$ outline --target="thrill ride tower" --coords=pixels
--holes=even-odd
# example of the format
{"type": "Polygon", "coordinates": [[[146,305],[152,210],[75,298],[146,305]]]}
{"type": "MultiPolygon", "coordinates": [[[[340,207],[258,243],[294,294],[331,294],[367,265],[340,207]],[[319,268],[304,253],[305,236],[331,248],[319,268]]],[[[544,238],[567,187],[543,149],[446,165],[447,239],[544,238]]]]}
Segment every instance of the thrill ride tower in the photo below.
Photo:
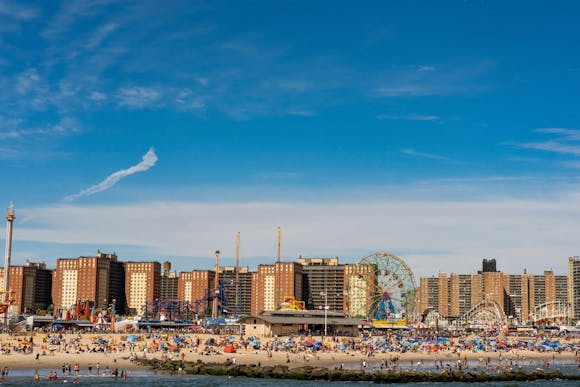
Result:
{"type": "Polygon", "coordinates": [[[8,327],[8,319],[9,307],[11,303],[10,294],[11,294],[9,282],[10,276],[10,267],[12,244],[13,221],[15,220],[15,212],[13,203],[11,202],[6,215],[7,222],[6,235],[5,252],[4,275],[4,286],[2,290],[2,298],[0,301],[0,314],[4,314],[4,325],[7,330],[8,327]]]}

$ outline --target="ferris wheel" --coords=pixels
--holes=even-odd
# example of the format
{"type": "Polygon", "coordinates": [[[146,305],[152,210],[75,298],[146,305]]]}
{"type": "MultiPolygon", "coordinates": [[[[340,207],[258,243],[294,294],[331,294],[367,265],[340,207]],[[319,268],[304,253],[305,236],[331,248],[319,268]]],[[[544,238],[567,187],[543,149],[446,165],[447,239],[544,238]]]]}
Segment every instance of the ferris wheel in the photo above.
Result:
{"type": "Polygon", "coordinates": [[[406,320],[409,315],[413,312],[417,288],[413,273],[407,264],[400,258],[394,255],[386,253],[376,253],[362,259],[358,264],[351,275],[347,278],[346,292],[347,304],[351,316],[365,317],[371,320],[400,321],[406,320]]]}

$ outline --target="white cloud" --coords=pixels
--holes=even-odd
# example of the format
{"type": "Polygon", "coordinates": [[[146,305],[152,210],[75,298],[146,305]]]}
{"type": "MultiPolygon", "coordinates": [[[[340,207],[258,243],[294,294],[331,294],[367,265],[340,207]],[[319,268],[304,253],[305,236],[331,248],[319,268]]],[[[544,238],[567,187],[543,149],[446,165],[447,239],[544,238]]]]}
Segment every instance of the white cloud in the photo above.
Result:
{"type": "Polygon", "coordinates": [[[576,156],[580,155],[580,145],[563,144],[557,141],[546,141],[544,142],[538,142],[526,143],[520,144],[520,147],[525,148],[539,150],[547,151],[561,154],[576,155],[576,156]]]}
{"type": "Polygon", "coordinates": [[[102,26],[93,34],[85,45],[86,50],[91,50],[100,45],[103,40],[107,38],[110,34],[116,30],[118,26],[116,23],[109,23],[102,26]]]}
{"type": "Polygon", "coordinates": [[[543,133],[556,135],[556,138],[547,141],[522,143],[516,145],[522,148],[546,151],[566,155],[580,156],[580,130],[561,128],[541,128],[534,131],[538,133],[543,133]]]}
{"type": "Polygon", "coordinates": [[[191,104],[191,108],[196,109],[203,109],[205,106],[206,105],[202,102],[198,101],[193,101],[191,104]]]}
{"type": "Polygon", "coordinates": [[[62,117],[58,123],[52,124],[37,128],[22,128],[22,122],[18,120],[13,121],[18,123],[10,129],[2,132],[0,132],[0,139],[6,139],[10,140],[31,138],[37,140],[48,137],[55,137],[57,136],[61,137],[70,135],[81,132],[81,126],[77,119],[70,117],[62,117]]]}
{"type": "MultiPolygon", "coordinates": [[[[142,246],[150,257],[169,256],[207,257],[218,247],[226,257],[234,257],[234,235],[239,230],[242,234],[242,265],[246,257],[275,257],[275,227],[282,226],[282,256],[294,260],[301,254],[308,256],[339,256],[344,261],[355,261],[375,251],[388,251],[403,257],[418,275],[435,274],[439,271],[469,273],[479,269],[482,257],[496,257],[501,270],[508,273],[521,273],[525,267],[534,274],[551,267],[558,273],[565,273],[567,256],[578,255],[577,236],[580,232],[580,197],[567,196],[555,200],[437,201],[406,200],[366,201],[362,198],[352,202],[297,203],[285,202],[204,203],[186,202],[166,202],[144,203],[125,206],[63,206],[22,209],[15,246],[21,241],[72,244],[89,244],[93,246],[122,245],[142,246]]],[[[123,251],[117,251],[123,259],[123,251]]]]}
{"type": "Polygon", "coordinates": [[[304,178],[304,174],[296,172],[272,172],[270,173],[255,174],[251,176],[251,177],[259,179],[268,180],[293,180],[300,179],[304,178]]]}
{"type": "Polygon", "coordinates": [[[418,71],[423,72],[431,72],[436,70],[436,67],[427,65],[422,65],[418,67],[418,71]]]}
{"type": "Polygon", "coordinates": [[[311,110],[305,109],[290,109],[287,114],[291,115],[292,116],[307,117],[311,117],[315,115],[315,112],[311,110]]]}
{"type": "Polygon", "coordinates": [[[150,148],[146,154],[142,157],[142,161],[136,165],[126,169],[120,170],[108,176],[105,180],[82,191],[76,194],[70,195],[65,198],[66,201],[73,201],[84,196],[89,196],[102,191],[109,189],[122,179],[133,174],[146,171],[155,165],[158,159],[153,148],[150,148]]]}
{"type": "Polygon", "coordinates": [[[396,115],[383,114],[375,116],[378,120],[397,120],[420,121],[439,121],[441,117],[434,115],[422,115],[418,114],[404,115],[396,115]]]}
{"type": "Polygon", "coordinates": [[[402,153],[407,155],[417,157],[426,158],[434,160],[447,161],[453,161],[449,158],[444,156],[428,153],[422,152],[417,151],[413,149],[405,149],[401,151],[402,153]]]}
{"type": "Polygon", "coordinates": [[[24,7],[20,5],[14,1],[0,1],[0,15],[6,15],[15,19],[20,20],[29,20],[34,19],[38,17],[38,13],[37,9],[30,7],[24,7]]]}
{"type": "Polygon", "coordinates": [[[159,100],[161,96],[159,92],[153,88],[141,87],[126,87],[118,90],[115,96],[118,100],[119,106],[125,106],[135,108],[141,108],[154,107],[159,100]]]}
{"type": "Polygon", "coordinates": [[[97,91],[93,91],[90,95],[90,99],[96,102],[99,102],[107,100],[107,98],[106,94],[97,91]]]}
{"type": "Polygon", "coordinates": [[[25,95],[32,91],[39,82],[41,80],[39,75],[36,69],[28,69],[19,75],[16,80],[15,88],[17,93],[21,95],[25,95]]]}

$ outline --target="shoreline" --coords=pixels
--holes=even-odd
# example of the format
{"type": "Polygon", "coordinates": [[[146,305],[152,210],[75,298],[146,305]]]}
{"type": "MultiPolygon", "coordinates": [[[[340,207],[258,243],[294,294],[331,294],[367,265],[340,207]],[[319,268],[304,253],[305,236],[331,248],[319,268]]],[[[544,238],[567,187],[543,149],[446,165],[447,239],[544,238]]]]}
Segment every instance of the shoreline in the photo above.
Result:
{"type": "Polygon", "coordinates": [[[57,345],[47,342],[51,334],[36,333],[32,336],[0,334],[0,342],[4,349],[13,349],[32,339],[34,344],[28,353],[21,353],[14,350],[0,354],[0,366],[15,370],[40,369],[51,369],[60,373],[64,364],[68,363],[73,367],[78,364],[81,375],[86,375],[90,364],[94,375],[98,363],[101,373],[107,369],[114,370],[137,371],[147,369],[134,360],[148,360],[214,363],[225,364],[232,361],[239,365],[285,366],[289,368],[299,368],[307,365],[331,369],[340,366],[353,370],[361,369],[364,361],[369,367],[396,360],[397,365],[404,369],[425,368],[434,369],[438,362],[442,367],[448,364],[452,367],[456,365],[458,360],[473,364],[488,363],[492,364],[509,363],[514,366],[541,366],[553,369],[560,364],[580,364],[580,357],[573,351],[554,352],[542,352],[519,349],[489,352],[481,351],[454,351],[450,350],[430,351],[425,350],[384,352],[378,351],[367,353],[362,350],[349,349],[341,351],[331,347],[316,351],[306,350],[287,351],[283,350],[268,350],[239,347],[232,353],[223,353],[223,347],[205,345],[206,340],[223,340],[223,336],[208,334],[159,333],[169,343],[174,335],[183,335],[188,343],[175,351],[159,347],[160,339],[157,335],[141,333],[135,334],[137,340],[131,343],[126,341],[128,334],[65,333],[61,335],[61,343],[57,345]],[[100,340],[109,344],[93,344],[100,340]],[[94,352],[96,347],[103,351],[94,352]],[[200,344],[194,345],[197,340],[200,344]]]}
{"type": "Polygon", "coordinates": [[[565,373],[561,370],[543,370],[539,369],[533,370],[518,369],[514,370],[484,370],[475,372],[467,370],[443,370],[439,372],[409,370],[384,370],[370,372],[366,370],[332,369],[308,365],[295,368],[279,365],[267,365],[263,366],[226,363],[204,363],[200,361],[194,363],[179,361],[164,361],[153,359],[142,363],[153,370],[180,375],[199,375],[224,376],[228,379],[242,377],[264,379],[337,381],[382,383],[438,383],[461,382],[465,383],[478,382],[495,382],[557,380],[574,381],[580,380],[580,373],[565,373]]]}

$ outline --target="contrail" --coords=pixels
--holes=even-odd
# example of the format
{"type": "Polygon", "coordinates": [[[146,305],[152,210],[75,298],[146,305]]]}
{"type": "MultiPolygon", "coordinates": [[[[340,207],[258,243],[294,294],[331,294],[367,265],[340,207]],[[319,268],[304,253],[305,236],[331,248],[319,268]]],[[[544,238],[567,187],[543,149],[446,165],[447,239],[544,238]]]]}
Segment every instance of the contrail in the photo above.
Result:
{"type": "Polygon", "coordinates": [[[71,195],[65,197],[64,201],[73,201],[84,196],[89,196],[108,189],[115,185],[117,182],[126,177],[133,174],[146,171],[155,165],[158,159],[153,148],[150,148],[146,154],[142,156],[142,161],[136,165],[116,172],[108,176],[106,179],[99,183],[81,191],[79,193],[71,195]]]}

